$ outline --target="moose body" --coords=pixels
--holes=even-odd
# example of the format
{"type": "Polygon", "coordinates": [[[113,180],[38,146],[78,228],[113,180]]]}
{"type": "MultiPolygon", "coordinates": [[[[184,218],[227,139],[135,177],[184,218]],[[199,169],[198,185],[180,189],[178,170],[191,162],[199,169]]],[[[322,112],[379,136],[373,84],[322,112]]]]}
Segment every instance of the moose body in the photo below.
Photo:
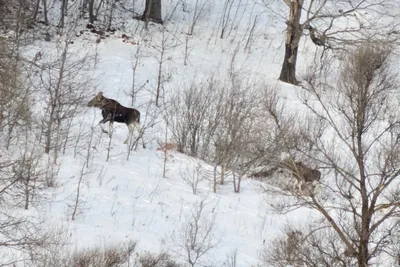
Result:
{"type": "Polygon", "coordinates": [[[313,169],[307,166],[303,163],[298,161],[294,161],[290,159],[287,159],[279,164],[279,166],[290,171],[292,175],[296,180],[295,186],[297,185],[300,192],[302,189],[302,185],[307,182],[310,183],[317,183],[319,182],[321,177],[321,173],[319,170],[313,169]]]}
{"type": "Polygon", "coordinates": [[[113,123],[116,122],[121,123],[125,123],[129,130],[128,137],[124,143],[126,143],[130,140],[133,135],[134,128],[138,129],[139,133],[141,133],[140,122],[140,112],[134,108],[130,108],[123,106],[118,102],[116,100],[104,97],[102,92],[99,92],[92,100],[88,102],[88,107],[96,107],[101,109],[103,118],[99,123],[100,125],[109,122],[109,132],[105,131],[101,126],[103,132],[108,133],[111,138],[113,123]]]}

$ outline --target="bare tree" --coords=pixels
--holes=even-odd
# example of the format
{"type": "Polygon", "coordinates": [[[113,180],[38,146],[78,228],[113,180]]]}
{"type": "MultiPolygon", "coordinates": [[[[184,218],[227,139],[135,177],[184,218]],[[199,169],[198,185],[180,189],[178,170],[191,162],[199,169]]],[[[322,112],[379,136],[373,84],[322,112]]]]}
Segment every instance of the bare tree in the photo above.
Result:
{"type": "MultiPolygon", "coordinates": [[[[68,4],[68,0],[63,0],[61,1],[60,14],[60,20],[58,24],[58,27],[62,29],[63,27],[64,29],[65,19],[66,15],[67,17],[68,4]]],[[[62,33],[62,30],[59,32],[62,33]]]]}
{"type": "Polygon", "coordinates": [[[193,35],[194,31],[194,29],[199,19],[205,15],[205,8],[209,1],[210,0],[204,0],[201,2],[198,0],[196,0],[193,12],[193,16],[189,26],[188,34],[191,35],[193,35]]]}
{"type": "Polygon", "coordinates": [[[72,252],[66,245],[60,246],[62,245],[57,246],[46,253],[41,261],[35,262],[37,267],[49,267],[53,266],[66,267],[83,267],[96,266],[100,267],[123,266],[130,266],[130,259],[136,247],[136,242],[131,240],[127,242],[114,244],[107,244],[104,246],[98,246],[81,249],[72,252]]]}
{"type": "Polygon", "coordinates": [[[244,0],[225,0],[222,14],[219,28],[220,27],[221,31],[220,38],[222,39],[230,35],[230,34],[235,27],[239,25],[241,21],[246,10],[246,8],[249,3],[247,0],[245,4],[244,5],[244,0]],[[243,5],[245,6],[243,9],[243,5]],[[238,13],[243,12],[240,14],[238,13]]]}
{"type": "Polygon", "coordinates": [[[301,229],[301,227],[286,226],[283,235],[278,237],[272,241],[272,249],[265,248],[262,255],[263,262],[269,266],[277,267],[296,266],[324,266],[343,267],[356,265],[354,257],[348,257],[341,253],[343,250],[343,245],[335,232],[331,228],[324,226],[320,227],[318,231],[312,231],[309,227],[301,229]]]}
{"type": "Polygon", "coordinates": [[[205,217],[205,208],[211,203],[207,203],[204,199],[197,203],[194,207],[193,211],[189,219],[184,224],[181,231],[179,231],[179,240],[177,245],[181,250],[176,252],[192,267],[197,266],[198,263],[201,262],[202,258],[219,244],[219,240],[214,236],[214,231],[215,217],[213,216],[210,218],[205,217]]]}
{"type": "Polygon", "coordinates": [[[82,109],[82,103],[93,90],[87,90],[90,86],[91,79],[84,75],[88,69],[88,64],[92,61],[93,57],[89,54],[77,55],[71,50],[68,36],[65,37],[63,44],[59,49],[59,57],[54,58],[51,55],[42,59],[39,78],[35,83],[39,90],[44,90],[45,100],[46,105],[42,120],[45,138],[45,153],[49,153],[53,149],[53,163],[57,163],[58,154],[61,148],[65,147],[70,137],[70,131],[72,120],[82,109]]]}
{"type": "Polygon", "coordinates": [[[109,0],[111,1],[106,1],[106,2],[108,6],[108,10],[105,21],[105,27],[104,27],[106,31],[112,31],[112,23],[114,15],[117,5],[117,1],[115,0],[109,0]]]}
{"type": "Polygon", "coordinates": [[[220,184],[224,184],[225,172],[227,168],[232,171],[234,190],[236,193],[240,192],[240,187],[241,179],[251,167],[253,163],[254,157],[259,157],[254,149],[255,143],[258,143],[257,126],[259,121],[260,102],[258,97],[259,91],[257,87],[237,73],[231,73],[229,85],[226,85],[227,89],[223,100],[219,104],[221,107],[220,118],[217,130],[213,137],[215,149],[215,156],[213,161],[216,165],[221,166],[220,184]]]}
{"type": "Polygon", "coordinates": [[[219,111],[221,107],[217,104],[222,101],[223,95],[217,81],[213,76],[207,80],[198,82],[194,81],[186,88],[181,92],[177,91],[170,101],[171,103],[167,110],[166,118],[170,120],[169,125],[174,139],[177,144],[177,151],[183,153],[187,153],[192,156],[199,156],[204,159],[208,156],[208,149],[220,117],[219,111]]]}
{"type": "Polygon", "coordinates": [[[227,259],[223,266],[230,267],[236,267],[237,265],[237,258],[238,252],[236,248],[235,250],[228,255],[227,254],[227,259]]]}
{"type": "Polygon", "coordinates": [[[164,97],[163,96],[164,83],[170,79],[170,74],[165,72],[165,63],[171,60],[167,53],[172,49],[177,46],[175,42],[174,37],[169,35],[164,27],[162,30],[162,37],[161,42],[157,45],[152,45],[152,48],[156,51],[155,58],[158,64],[157,79],[157,83],[155,93],[155,103],[157,107],[160,107],[161,102],[162,102],[160,98],[164,97]]]}
{"type": "Polygon", "coordinates": [[[16,201],[19,196],[23,197],[23,203],[24,209],[28,210],[29,206],[32,204],[37,204],[39,201],[40,191],[44,188],[46,184],[43,178],[44,170],[40,168],[39,156],[35,155],[34,151],[30,151],[26,146],[22,156],[15,162],[12,169],[14,175],[12,180],[18,181],[16,188],[18,191],[14,191],[13,195],[16,201]],[[18,192],[19,190],[22,192],[18,192]]]}
{"type": "Polygon", "coordinates": [[[276,146],[272,144],[276,140],[267,140],[269,128],[263,126],[267,124],[267,119],[262,115],[261,88],[238,72],[232,74],[229,82],[217,81],[212,77],[206,82],[193,82],[190,87],[172,99],[168,114],[169,123],[179,152],[187,153],[192,156],[199,157],[213,165],[213,174],[207,176],[212,177],[213,191],[217,191],[218,184],[223,185],[228,171],[232,174],[234,191],[239,193],[242,176],[248,175],[248,171],[261,161],[261,157],[267,158],[277,151],[276,146]]]}
{"type": "Polygon", "coordinates": [[[11,215],[3,212],[1,214],[0,226],[1,226],[0,234],[2,241],[0,245],[1,251],[0,255],[1,255],[0,265],[5,266],[15,266],[22,263],[29,264],[38,262],[49,247],[54,244],[62,233],[62,231],[54,231],[53,229],[49,229],[48,225],[44,222],[24,215],[24,219],[22,216],[11,215]]]}
{"type": "Polygon", "coordinates": [[[4,137],[6,148],[9,149],[13,137],[18,139],[19,135],[15,131],[31,121],[31,115],[30,103],[32,94],[32,90],[26,84],[30,76],[33,76],[29,57],[23,55],[24,46],[33,39],[24,34],[27,27],[27,21],[30,16],[29,9],[30,5],[24,1],[17,2],[19,3],[8,2],[2,7],[6,15],[0,19],[0,27],[12,33],[11,38],[0,37],[0,130],[8,133],[4,137]]]}
{"type": "Polygon", "coordinates": [[[145,252],[140,255],[139,256],[137,260],[139,262],[136,266],[136,261],[134,266],[143,267],[155,267],[153,266],[162,267],[180,267],[181,265],[176,262],[172,259],[171,255],[166,252],[161,252],[157,254],[152,254],[148,252],[145,252]]]}
{"type": "MultiPolygon", "coordinates": [[[[287,13],[286,23],[285,52],[279,80],[293,84],[297,84],[296,73],[296,69],[298,50],[301,37],[304,35],[304,30],[308,30],[309,35],[311,40],[316,46],[331,50],[344,49],[351,45],[358,44],[364,41],[373,39],[387,42],[394,42],[398,40],[397,34],[393,34],[397,24],[391,11],[391,1],[385,1],[372,2],[365,0],[356,0],[334,1],[327,0],[321,1],[310,1],[305,3],[304,0],[283,0],[282,2],[286,4],[287,9],[279,10],[275,10],[276,14],[287,13]],[[303,14],[306,18],[301,20],[303,14]]],[[[267,6],[271,3],[265,1],[267,6]]]]}
{"type": "Polygon", "coordinates": [[[137,96],[139,93],[144,87],[148,81],[140,86],[138,88],[136,85],[137,82],[136,77],[136,73],[138,69],[140,61],[141,61],[141,54],[142,42],[140,42],[140,43],[136,45],[136,52],[133,58],[131,59],[132,63],[132,85],[131,90],[128,94],[128,92],[125,93],[130,96],[131,100],[131,103],[132,107],[135,103],[137,98],[137,96]]]}
{"type": "Polygon", "coordinates": [[[195,196],[198,192],[198,186],[201,181],[205,180],[205,176],[202,172],[202,168],[200,164],[201,163],[194,163],[193,166],[186,166],[186,169],[182,170],[180,170],[180,175],[184,182],[190,186],[192,190],[192,192],[195,196]]]}
{"type": "Polygon", "coordinates": [[[82,207],[81,192],[81,186],[86,175],[92,172],[89,170],[87,170],[87,166],[88,164],[87,162],[88,158],[86,158],[83,162],[79,173],[78,176],[78,180],[76,189],[76,193],[75,198],[72,205],[71,204],[72,211],[71,220],[75,220],[76,217],[80,210],[81,205],[82,207]]]}
{"type": "Polygon", "coordinates": [[[389,255],[385,248],[386,244],[391,242],[393,232],[400,222],[400,195],[398,178],[400,174],[399,139],[398,101],[394,95],[399,82],[390,67],[390,49],[386,46],[378,46],[365,44],[348,56],[343,64],[337,84],[331,85],[328,65],[320,66],[323,71],[309,73],[305,78],[307,91],[301,99],[310,114],[301,134],[305,142],[297,144],[294,150],[325,169],[323,194],[312,194],[308,197],[297,194],[297,202],[278,207],[282,213],[297,207],[306,206],[319,212],[323,219],[323,225],[332,231],[341,243],[340,247],[332,243],[324,243],[316,247],[325,251],[337,250],[336,253],[355,258],[358,267],[369,266],[389,255]],[[327,87],[331,90],[322,90],[327,87]]]}

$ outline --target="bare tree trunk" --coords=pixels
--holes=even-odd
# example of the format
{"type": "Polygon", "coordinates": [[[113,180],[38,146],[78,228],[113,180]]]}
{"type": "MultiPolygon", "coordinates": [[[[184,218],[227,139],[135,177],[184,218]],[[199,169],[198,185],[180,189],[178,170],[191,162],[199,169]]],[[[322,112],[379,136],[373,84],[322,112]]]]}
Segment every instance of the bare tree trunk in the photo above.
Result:
{"type": "MultiPolygon", "coordinates": [[[[162,81],[162,68],[164,59],[164,55],[165,49],[164,44],[161,49],[160,57],[157,80],[156,97],[155,101],[156,107],[157,107],[161,106],[159,104],[160,93],[162,81]]],[[[163,35],[164,37],[164,32],[163,35]]]]}
{"type": "MultiPolygon", "coordinates": [[[[46,153],[48,154],[50,152],[52,139],[52,133],[55,120],[55,115],[60,92],[63,81],[64,75],[64,70],[66,59],[68,47],[68,43],[65,44],[64,50],[62,54],[62,59],[57,82],[53,92],[49,92],[50,97],[51,95],[50,101],[51,101],[50,105],[50,109],[49,120],[46,131],[45,152],[46,153]]],[[[49,88],[50,91],[53,88],[49,88]]],[[[54,149],[58,149],[57,147],[54,149]]],[[[65,1],[67,0],[62,0],[65,1]]]]}
{"type": "Polygon", "coordinates": [[[113,16],[114,10],[116,6],[116,1],[113,1],[111,4],[111,6],[108,20],[107,31],[111,31],[111,28],[113,16]]]}
{"type": "Polygon", "coordinates": [[[31,22],[32,24],[35,23],[35,22],[37,18],[38,10],[39,10],[40,0],[37,0],[35,4],[34,12],[33,13],[31,22]]]}
{"type": "Polygon", "coordinates": [[[300,24],[301,13],[304,0],[292,0],[289,5],[290,11],[289,20],[285,22],[287,25],[287,29],[285,45],[285,54],[283,62],[279,79],[281,81],[293,84],[297,84],[298,82],[296,78],[296,65],[298,50],[299,42],[302,35],[303,29],[303,25],[300,24]]]}
{"type": "Polygon", "coordinates": [[[25,204],[24,209],[27,210],[28,210],[29,206],[30,192],[29,186],[30,184],[30,179],[28,174],[28,177],[24,178],[27,180],[24,181],[25,189],[25,204]]]}
{"type": "Polygon", "coordinates": [[[89,0],[88,3],[89,19],[89,23],[93,24],[97,19],[94,13],[94,0],[89,0]]]}
{"type": "Polygon", "coordinates": [[[60,16],[60,20],[58,26],[60,28],[64,28],[64,22],[66,13],[67,5],[67,0],[62,0],[61,11],[60,16]]]}
{"type": "Polygon", "coordinates": [[[85,175],[84,171],[86,164],[85,162],[82,166],[79,179],[77,186],[76,196],[73,209],[72,216],[72,221],[74,221],[78,211],[80,200],[80,187],[83,181],[84,175],[85,175]]]}
{"type": "Polygon", "coordinates": [[[220,182],[221,185],[224,185],[225,171],[226,167],[226,163],[224,161],[221,165],[221,169],[220,182]]]}
{"type": "Polygon", "coordinates": [[[45,133],[46,138],[45,145],[45,153],[47,153],[47,155],[50,151],[51,145],[51,139],[52,141],[51,135],[53,127],[54,117],[55,110],[56,106],[53,104],[52,104],[50,109],[49,120],[47,127],[46,134],[45,133]]]}
{"type": "Polygon", "coordinates": [[[241,184],[242,176],[239,176],[237,181],[237,185],[236,188],[235,193],[240,193],[241,188],[241,184]]]}
{"type": "Polygon", "coordinates": [[[242,177],[242,175],[237,175],[234,171],[232,172],[233,178],[233,182],[234,192],[236,193],[240,193],[240,189],[242,177]]]}
{"type": "Polygon", "coordinates": [[[161,10],[162,5],[161,4],[161,0],[146,0],[146,6],[142,16],[141,15],[141,20],[146,22],[146,23],[151,20],[152,21],[156,23],[163,24],[162,16],[161,13],[162,13],[161,10]]]}
{"type": "MultiPolygon", "coordinates": [[[[357,133],[358,165],[360,176],[360,190],[362,203],[361,218],[361,225],[360,242],[358,256],[358,266],[361,267],[368,266],[369,258],[369,251],[368,247],[370,238],[370,228],[371,218],[369,210],[369,199],[367,189],[365,170],[364,161],[363,140],[362,136],[363,132],[362,129],[365,127],[356,127],[359,128],[359,132],[357,133]]],[[[364,126],[365,123],[362,115],[357,118],[357,122],[360,126],[364,126]]]]}
{"type": "Polygon", "coordinates": [[[48,19],[48,13],[47,4],[47,0],[43,0],[44,16],[44,21],[45,25],[48,25],[49,24],[48,19]]]}
{"type": "Polygon", "coordinates": [[[217,191],[217,165],[214,166],[213,175],[213,192],[216,193],[217,191]]]}

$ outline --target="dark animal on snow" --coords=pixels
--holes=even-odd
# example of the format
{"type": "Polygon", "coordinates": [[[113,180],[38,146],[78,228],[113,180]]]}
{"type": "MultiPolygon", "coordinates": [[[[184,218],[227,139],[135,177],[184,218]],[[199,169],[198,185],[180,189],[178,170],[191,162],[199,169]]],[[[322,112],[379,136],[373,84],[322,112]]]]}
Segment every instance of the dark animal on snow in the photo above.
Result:
{"type": "Polygon", "coordinates": [[[295,161],[291,159],[287,159],[279,164],[282,168],[289,170],[291,172],[292,176],[296,178],[296,182],[294,186],[298,185],[298,187],[301,192],[302,184],[306,182],[310,182],[312,183],[316,182],[318,183],[321,177],[321,173],[319,170],[313,169],[307,166],[303,163],[299,161],[295,161]]]}
{"type": "Polygon", "coordinates": [[[88,102],[88,107],[96,107],[101,109],[103,118],[99,123],[101,127],[103,132],[108,133],[111,138],[113,122],[124,123],[128,126],[129,131],[127,139],[124,143],[126,143],[130,140],[133,135],[134,127],[141,133],[140,120],[140,112],[133,108],[129,108],[121,105],[120,103],[113,99],[104,97],[102,92],[99,92],[93,99],[88,102]],[[101,125],[105,123],[109,121],[109,132],[105,131],[101,125]]]}

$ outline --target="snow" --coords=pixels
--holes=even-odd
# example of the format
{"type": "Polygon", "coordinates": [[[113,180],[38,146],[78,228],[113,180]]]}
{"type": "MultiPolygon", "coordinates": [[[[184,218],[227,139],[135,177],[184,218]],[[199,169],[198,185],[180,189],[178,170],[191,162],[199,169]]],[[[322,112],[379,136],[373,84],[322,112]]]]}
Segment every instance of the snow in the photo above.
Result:
{"type": "MultiPolygon", "coordinates": [[[[56,179],[56,187],[47,189],[48,201],[31,208],[33,216],[44,217],[54,227],[62,225],[69,234],[69,247],[74,248],[88,248],[133,240],[138,242],[137,250],[154,252],[167,251],[183,262],[181,233],[196,206],[203,200],[207,203],[202,220],[214,222],[213,239],[219,243],[202,258],[203,264],[212,262],[212,266],[223,266],[228,256],[237,251],[237,267],[262,266],[261,257],[262,251],[271,249],[273,239],[280,235],[287,224],[302,224],[317,214],[303,207],[285,215],[279,215],[268,209],[268,203],[287,201],[264,192],[262,183],[248,178],[244,178],[239,195],[233,192],[232,183],[228,178],[226,185],[219,185],[217,193],[213,193],[211,181],[205,180],[200,182],[197,195],[193,195],[191,187],[182,180],[182,172],[195,167],[197,160],[174,151],[170,152],[166,165],[166,177],[163,177],[164,154],[156,148],[164,141],[165,125],[160,123],[149,129],[144,137],[149,143],[147,148],[139,148],[128,153],[127,146],[123,144],[128,131],[125,125],[115,123],[111,145],[107,134],[102,134],[98,126],[93,129],[94,138],[91,144],[86,139],[81,141],[78,153],[72,147],[60,156],[57,166],[59,170],[56,179]],[[80,204],[74,221],[71,217],[80,177],[80,204]],[[89,162],[85,161],[88,148],[90,151],[89,162]]],[[[166,50],[163,69],[166,80],[164,91],[168,93],[182,88],[195,79],[200,79],[214,73],[222,80],[227,79],[231,67],[244,73],[253,79],[266,81],[272,87],[276,87],[290,109],[301,114],[304,110],[299,99],[299,88],[277,82],[284,50],[284,21],[275,14],[266,12],[262,5],[248,1],[240,7],[245,10],[237,27],[224,39],[219,38],[217,22],[221,16],[224,1],[210,1],[210,12],[197,22],[193,36],[186,35],[190,18],[189,14],[175,14],[166,26],[165,38],[170,42],[166,50]],[[248,35],[247,29],[256,14],[259,19],[249,48],[244,49],[248,35]],[[185,38],[189,39],[189,53],[188,64],[184,66],[185,38]]],[[[149,101],[153,98],[157,80],[159,51],[163,39],[159,26],[150,24],[148,32],[134,30],[142,22],[126,19],[124,23],[124,30],[117,30],[114,35],[96,44],[94,36],[87,34],[74,38],[70,48],[73,54],[80,55],[98,53],[96,66],[85,73],[95,80],[89,89],[95,93],[102,91],[106,97],[117,99],[123,106],[133,106],[127,94],[132,88],[132,66],[137,52],[141,54],[134,81],[137,88],[144,84],[144,88],[138,95],[134,106],[142,112],[142,120],[153,119],[157,110],[147,109],[149,101]],[[120,37],[122,33],[128,33],[137,44],[124,43],[120,37]]],[[[85,107],[85,114],[74,119],[76,135],[78,130],[77,126],[81,121],[87,135],[102,117],[99,109],[85,107]]],[[[304,73],[312,60],[313,50],[307,41],[302,41],[298,62],[298,74],[304,73]]],[[[56,55],[56,44],[46,42],[36,42],[31,48],[33,52],[41,51],[46,55],[56,55]]],[[[193,10],[194,0],[188,3],[188,10],[193,10]]],[[[203,168],[213,168],[202,162],[203,168]]]]}
{"type": "MultiPolygon", "coordinates": [[[[288,219],[293,222],[306,220],[312,211],[301,209],[286,216],[276,215],[267,209],[266,200],[260,182],[245,178],[240,194],[234,193],[231,182],[219,186],[216,194],[212,192],[211,181],[205,180],[199,184],[198,194],[194,195],[190,187],[181,177],[182,170],[193,167],[194,159],[173,151],[168,159],[166,178],[162,177],[164,154],[156,150],[164,135],[164,126],[157,126],[147,132],[145,138],[151,141],[148,148],[130,152],[130,157],[127,161],[127,148],[123,143],[127,133],[126,125],[115,123],[108,162],[106,161],[110,138],[95,127],[89,163],[89,168],[83,167],[86,163],[85,157],[88,144],[83,143],[78,154],[72,148],[59,158],[57,168],[56,187],[48,190],[49,201],[31,208],[55,227],[61,225],[69,234],[68,243],[72,249],[87,248],[134,240],[138,242],[137,250],[154,252],[169,251],[177,260],[186,261],[180,248],[182,244],[179,235],[187,223],[195,206],[203,200],[208,203],[202,219],[214,221],[213,239],[219,244],[202,258],[201,262],[212,261],[213,266],[222,266],[228,256],[237,251],[237,266],[255,266],[260,264],[260,256],[264,249],[268,249],[271,240],[279,234],[288,219]],[[75,220],[71,220],[73,207],[83,169],[84,173],[80,187],[80,203],[75,220]]],[[[166,51],[163,69],[170,77],[165,86],[165,91],[181,88],[197,78],[205,77],[216,72],[222,79],[226,79],[230,65],[256,79],[264,79],[276,87],[283,53],[283,24],[274,20],[274,26],[265,28],[270,20],[260,6],[244,5],[245,11],[235,34],[220,40],[214,22],[220,17],[223,1],[217,1],[211,9],[211,16],[198,21],[193,35],[189,37],[189,52],[188,65],[184,66],[184,44],[187,28],[187,21],[177,19],[167,24],[166,38],[170,44],[166,51]],[[260,16],[251,45],[244,51],[246,28],[251,26],[252,18],[256,13],[260,16]]],[[[135,86],[146,85],[146,91],[140,93],[136,101],[137,107],[143,107],[152,96],[151,90],[156,86],[160,45],[163,41],[158,25],[150,25],[149,32],[132,32],[139,22],[127,19],[124,24],[126,31],[118,31],[112,36],[95,45],[95,36],[88,34],[75,38],[68,48],[75,56],[98,53],[96,67],[86,73],[94,79],[93,88],[87,88],[95,92],[102,91],[105,96],[116,99],[123,105],[131,107],[131,100],[126,94],[132,88],[132,66],[136,52],[141,54],[136,73],[135,86]],[[124,43],[119,36],[126,32],[139,44],[124,43]]],[[[33,56],[38,50],[44,54],[43,62],[59,54],[57,46],[64,43],[37,42],[31,47],[33,56]]],[[[85,115],[74,119],[76,124],[83,122],[86,132],[101,119],[100,110],[87,108],[85,115]]],[[[288,98],[296,90],[292,86],[284,85],[288,98]]],[[[144,119],[147,110],[141,110],[144,119]]],[[[300,53],[298,61],[304,61],[300,53]]]]}
{"type": "MultiPolygon", "coordinates": [[[[109,138],[96,127],[94,131],[94,147],[91,151],[92,160],[85,172],[80,190],[80,198],[81,204],[75,220],[71,220],[73,206],[82,165],[86,164],[83,156],[74,157],[72,150],[61,156],[58,165],[60,169],[56,180],[57,186],[52,193],[54,197],[49,204],[37,207],[55,225],[63,221],[70,234],[70,243],[73,248],[85,248],[134,240],[138,242],[138,250],[155,252],[167,251],[184,262],[178,247],[183,243],[175,234],[182,231],[195,205],[204,199],[211,204],[203,215],[206,220],[214,216],[214,236],[219,244],[205,256],[203,262],[212,259],[213,266],[221,266],[233,252],[237,250],[237,266],[255,266],[260,263],[260,254],[277,235],[287,220],[287,216],[279,216],[267,210],[260,182],[244,179],[240,194],[234,193],[231,182],[219,187],[217,194],[212,193],[211,181],[201,181],[197,195],[193,195],[191,188],[181,179],[181,172],[192,164],[193,159],[173,151],[167,163],[167,178],[162,178],[163,153],[156,150],[158,141],[163,141],[164,131],[153,130],[149,133],[154,140],[148,148],[132,151],[127,162],[127,148],[123,143],[127,133],[127,126],[115,123],[109,158],[106,162],[109,138]]],[[[123,92],[129,92],[132,81],[132,59],[137,50],[135,45],[124,43],[119,39],[110,38],[101,41],[97,48],[99,60],[92,74],[104,95],[116,99],[125,106],[130,106],[130,98],[123,92]]],[[[189,83],[196,75],[205,75],[216,70],[222,73],[229,64],[230,53],[219,47],[205,48],[205,40],[195,36],[193,40],[193,49],[190,55],[189,66],[183,66],[181,46],[168,53],[167,70],[173,73],[167,90],[189,83]]],[[[258,72],[251,75],[266,74],[266,79],[277,78],[279,68],[258,55],[265,54],[260,45],[258,53],[238,53],[238,62],[250,71],[258,72]]],[[[148,88],[153,87],[156,80],[157,66],[155,60],[150,56],[143,56],[136,74],[138,85],[150,80],[148,88]]],[[[76,38],[70,48],[81,53],[94,50],[94,45],[76,38]]],[[[100,110],[88,108],[85,119],[89,131],[92,121],[101,120],[100,110]]],[[[308,218],[308,210],[290,215],[291,222],[308,218]]],[[[136,101],[144,103],[148,96],[143,94],[136,101]]],[[[47,52],[46,47],[39,47],[46,44],[38,43],[37,48],[47,52]]],[[[148,47],[144,47],[146,53],[155,53],[148,47]]],[[[152,44],[158,42],[152,39],[152,44]]]]}

